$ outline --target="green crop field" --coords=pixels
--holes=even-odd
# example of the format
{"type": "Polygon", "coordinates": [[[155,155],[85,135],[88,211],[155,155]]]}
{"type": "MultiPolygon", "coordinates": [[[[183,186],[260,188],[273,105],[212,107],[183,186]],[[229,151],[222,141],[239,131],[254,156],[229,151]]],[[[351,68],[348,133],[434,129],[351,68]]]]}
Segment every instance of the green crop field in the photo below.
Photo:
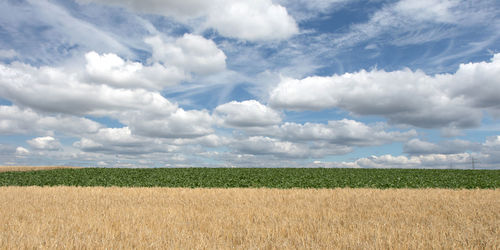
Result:
{"type": "Polygon", "coordinates": [[[18,172],[6,172],[0,173],[0,186],[105,186],[138,187],[206,187],[213,188],[250,187],[289,188],[334,188],[338,187],[375,188],[464,188],[468,189],[479,188],[500,188],[500,170],[437,170],[397,169],[350,169],[290,168],[179,168],[127,169],[95,168],[82,168],[80,169],[64,169],[18,172]]]}

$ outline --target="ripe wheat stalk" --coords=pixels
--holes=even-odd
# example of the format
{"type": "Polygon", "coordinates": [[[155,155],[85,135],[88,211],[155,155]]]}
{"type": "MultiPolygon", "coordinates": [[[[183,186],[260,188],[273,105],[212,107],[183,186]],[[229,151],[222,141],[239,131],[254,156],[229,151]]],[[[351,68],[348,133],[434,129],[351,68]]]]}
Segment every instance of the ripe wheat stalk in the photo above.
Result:
{"type": "Polygon", "coordinates": [[[198,189],[172,188],[33,187],[0,187],[0,249],[37,248],[87,248],[92,249],[115,248],[218,249],[240,248],[247,249],[330,249],[334,248],[375,249],[441,248],[452,249],[499,249],[500,242],[500,190],[394,189],[381,190],[371,189],[198,189]]]}

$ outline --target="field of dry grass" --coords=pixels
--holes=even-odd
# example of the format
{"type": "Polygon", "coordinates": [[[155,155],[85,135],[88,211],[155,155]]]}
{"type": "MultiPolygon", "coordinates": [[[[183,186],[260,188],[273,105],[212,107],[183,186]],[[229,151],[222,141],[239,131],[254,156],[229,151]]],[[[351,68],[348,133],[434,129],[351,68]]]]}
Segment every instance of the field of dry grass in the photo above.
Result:
{"type": "Polygon", "coordinates": [[[397,248],[500,249],[500,190],[392,189],[383,190],[373,189],[201,189],[166,188],[38,187],[0,187],[0,249],[37,248],[128,248],[223,249],[234,248],[257,249],[294,248],[306,249],[347,248],[364,249],[397,248]]]}
{"type": "Polygon", "coordinates": [[[0,166],[0,172],[17,171],[24,171],[43,170],[47,170],[63,168],[78,168],[80,167],[64,166],[0,166]]]}
{"type": "Polygon", "coordinates": [[[0,172],[19,171],[25,171],[42,170],[46,170],[62,168],[82,168],[80,167],[60,166],[0,166],[0,172]]]}

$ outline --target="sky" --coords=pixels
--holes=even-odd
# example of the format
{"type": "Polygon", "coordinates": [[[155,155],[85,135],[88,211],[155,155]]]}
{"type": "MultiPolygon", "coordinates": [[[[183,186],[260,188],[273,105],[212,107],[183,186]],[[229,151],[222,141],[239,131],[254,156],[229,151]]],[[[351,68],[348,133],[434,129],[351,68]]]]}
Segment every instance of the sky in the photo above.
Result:
{"type": "Polygon", "coordinates": [[[500,169],[500,2],[496,0],[467,1],[455,0],[205,0],[127,0],[5,0],[0,2],[0,165],[65,165],[111,167],[328,167],[361,168],[471,168],[500,169]]]}

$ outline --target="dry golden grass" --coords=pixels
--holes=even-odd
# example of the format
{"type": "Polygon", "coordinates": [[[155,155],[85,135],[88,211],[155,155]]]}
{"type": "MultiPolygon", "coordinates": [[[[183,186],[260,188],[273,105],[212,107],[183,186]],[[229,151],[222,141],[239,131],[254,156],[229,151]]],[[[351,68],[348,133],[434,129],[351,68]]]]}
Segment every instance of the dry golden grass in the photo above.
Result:
{"type": "Polygon", "coordinates": [[[93,249],[116,248],[225,249],[233,248],[244,249],[419,249],[498,249],[500,245],[500,190],[393,189],[389,190],[365,189],[290,189],[286,190],[270,189],[191,189],[175,188],[29,187],[0,187],[0,249],[39,248],[80,248],[93,249]]]}
{"type": "Polygon", "coordinates": [[[65,166],[0,166],[0,172],[17,171],[24,171],[43,170],[48,170],[62,168],[79,168],[81,167],[65,166]]]}

